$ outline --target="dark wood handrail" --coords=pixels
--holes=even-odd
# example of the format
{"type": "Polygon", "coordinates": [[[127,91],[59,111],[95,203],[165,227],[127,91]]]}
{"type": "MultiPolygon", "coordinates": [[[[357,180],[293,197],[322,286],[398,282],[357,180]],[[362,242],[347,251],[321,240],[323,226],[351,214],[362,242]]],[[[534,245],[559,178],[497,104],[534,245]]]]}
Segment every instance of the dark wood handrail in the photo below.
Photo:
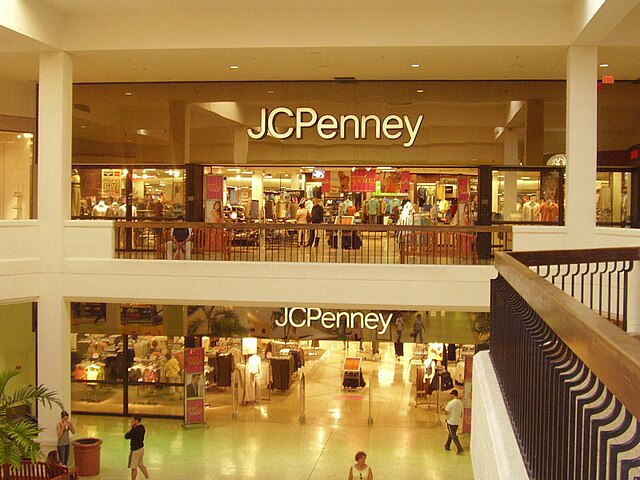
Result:
{"type": "Polygon", "coordinates": [[[495,233],[512,233],[512,227],[507,225],[501,226],[446,226],[396,225],[359,224],[349,225],[324,223],[320,224],[274,223],[261,223],[227,222],[218,224],[214,223],[196,222],[162,222],[141,220],[137,221],[126,221],[114,220],[115,227],[134,228],[173,228],[177,226],[185,228],[221,228],[241,231],[262,229],[266,230],[301,229],[318,229],[336,231],[383,232],[443,232],[447,231],[456,232],[495,233]]]}
{"type": "Polygon", "coordinates": [[[640,260],[640,249],[635,247],[621,247],[617,248],[603,248],[593,249],[571,250],[531,251],[515,252],[511,252],[510,255],[521,263],[527,266],[560,265],[583,263],[611,262],[622,261],[633,261],[640,260]]]}
{"type": "MultiPolygon", "coordinates": [[[[541,252],[496,253],[495,266],[499,273],[523,298],[562,340],[589,368],[602,382],[635,417],[640,419],[640,396],[638,396],[638,386],[640,382],[640,345],[637,340],[605,320],[595,312],[538,275],[521,262],[520,258],[531,259],[536,255],[551,257],[562,258],[558,251],[553,254],[541,252]]],[[[612,251],[627,251],[636,250],[634,259],[638,258],[638,249],[624,249],[606,249],[612,251]]],[[[567,251],[559,251],[565,254],[563,263],[568,263],[567,251]]],[[[601,261],[591,256],[591,262],[601,261]]]]}

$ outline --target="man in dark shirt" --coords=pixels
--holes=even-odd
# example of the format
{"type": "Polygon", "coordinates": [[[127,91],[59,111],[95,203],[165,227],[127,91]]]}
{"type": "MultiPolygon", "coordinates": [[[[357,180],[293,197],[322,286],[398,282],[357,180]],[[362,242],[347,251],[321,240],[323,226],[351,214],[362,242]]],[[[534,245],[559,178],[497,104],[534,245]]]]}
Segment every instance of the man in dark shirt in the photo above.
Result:
{"type": "Polygon", "coordinates": [[[137,414],[134,414],[131,419],[131,426],[129,430],[125,435],[125,439],[130,439],[130,451],[128,464],[131,471],[131,480],[135,480],[137,476],[137,469],[140,469],[147,480],[150,478],[146,467],[143,462],[144,452],[144,444],[145,428],[141,423],[141,415],[137,414]]]}
{"type": "MultiPolygon", "coordinates": [[[[311,223],[318,224],[323,223],[324,216],[323,207],[319,203],[318,198],[313,198],[313,206],[311,212],[311,223]]],[[[310,235],[309,246],[318,247],[320,239],[320,231],[311,230],[310,235]]]]}

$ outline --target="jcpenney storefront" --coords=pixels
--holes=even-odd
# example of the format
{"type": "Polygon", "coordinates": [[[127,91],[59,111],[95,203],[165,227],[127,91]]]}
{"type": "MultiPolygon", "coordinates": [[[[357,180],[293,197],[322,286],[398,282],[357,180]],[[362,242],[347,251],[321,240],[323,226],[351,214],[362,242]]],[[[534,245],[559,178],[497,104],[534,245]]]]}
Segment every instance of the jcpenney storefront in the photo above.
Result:
{"type": "MultiPolygon", "coordinates": [[[[478,225],[493,221],[563,223],[563,166],[547,171],[546,162],[552,155],[564,152],[564,108],[565,86],[563,82],[295,82],[136,84],[82,84],[74,86],[73,191],[72,212],[73,218],[128,217],[175,218],[180,215],[193,222],[243,218],[250,220],[283,221],[293,219],[295,202],[318,197],[332,215],[349,203],[355,206],[359,221],[383,223],[393,204],[410,199],[418,210],[425,204],[425,221],[437,224],[450,222],[459,202],[467,204],[478,225]],[[528,201],[539,204],[548,199],[559,207],[551,219],[523,214],[523,205],[528,201]],[[544,115],[526,115],[529,99],[544,115]],[[544,133],[536,136],[525,134],[533,130],[544,133]],[[370,200],[372,214],[364,210],[370,200]]],[[[629,189],[630,177],[615,179],[606,177],[613,205],[621,204],[606,219],[625,222],[630,212],[621,205],[622,192],[629,189]]]]}
{"type": "MultiPolygon", "coordinates": [[[[242,412],[241,407],[263,404],[265,408],[286,408],[287,399],[298,397],[303,372],[317,372],[335,367],[333,363],[349,358],[358,363],[356,370],[371,374],[369,368],[399,368],[400,375],[395,381],[395,387],[401,391],[406,380],[415,383],[419,367],[433,364],[432,375],[445,365],[450,373],[462,375],[465,353],[474,354],[477,345],[484,341],[482,326],[487,323],[487,315],[473,312],[363,311],[297,306],[271,308],[122,304],[72,303],[72,345],[70,370],[72,377],[72,404],[74,412],[120,415],[138,413],[148,416],[185,417],[187,422],[202,421],[213,415],[229,418],[242,412]]],[[[339,371],[323,395],[331,396],[351,387],[361,393],[369,379],[362,385],[345,383],[339,371]]],[[[460,375],[457,379],[461,385],[465,379],[460,375]]]]}

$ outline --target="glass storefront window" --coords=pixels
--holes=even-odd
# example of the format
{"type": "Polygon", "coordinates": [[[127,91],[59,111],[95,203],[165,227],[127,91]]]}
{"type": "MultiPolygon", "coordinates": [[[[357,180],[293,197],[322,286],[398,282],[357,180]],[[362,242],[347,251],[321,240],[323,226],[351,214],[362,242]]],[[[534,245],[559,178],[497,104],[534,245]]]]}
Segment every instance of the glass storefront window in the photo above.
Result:
{"type": "Polygon", "coordinates": [[[183,415],[184,369],[184,335],[171,336],[165,333],[182,333],[182,307],[136,304],[112,304],[71,302],[71,362],[70,369],[72,381],[71,397],[73,412],[127,415],[134,413],[157,416],[170,416],[179,417],[183,415]]]}
{"type": "Polygon", "coordinates": [[[624,226],[628,225],[631,217],[631,188],[632,184],[630,171],[598,171],[596,181],[596,222],[598,225],[609,226],[617,225],[624,226]]]}
{"type": "Polygon", "coordinates": [[[30,132],[16,132],[0,131],[0,193],[0,220],[19,220],[32,218],[31,192],[34,145],[34,135],[30,132]]]}
{"type": "Polygon", "coordinates": [[[98,219],[103,218],[123,218],[127,216],[127,204],[131,202],[131,215],[157,219],[166,218],[174,218],[184,214],[185,197],[185,169],[168,167],[156,168],[117,168],[74,166],[72,173],[72,218],[98,219]]]}
{"type": "Polygon", "coordinates": [[[558,224],[563,216],[563,169],[526,170],[518,169],[497,169],[492,171],[492,218],[494,223],[505,222],[509,223],[558,224]]]}

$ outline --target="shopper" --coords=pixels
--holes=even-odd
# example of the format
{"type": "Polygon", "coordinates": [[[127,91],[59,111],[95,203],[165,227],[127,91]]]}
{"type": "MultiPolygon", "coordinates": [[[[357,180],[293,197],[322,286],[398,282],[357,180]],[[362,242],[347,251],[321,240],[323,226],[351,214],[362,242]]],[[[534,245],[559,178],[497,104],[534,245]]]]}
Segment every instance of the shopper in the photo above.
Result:
{"type": "Polygon", "coordinates": [[[402,342],[402,332],[403,334],[404,325],[402,315],[399,314],[397,317],[395,324],[396,324],[397,336],[397,342],[402,342]]]}
{"type": "MultiPolygon", "coordinates": [[[[180,365],[176,357],[171,355],[171,353],[166,353],[165,357],[167,361],[164,365],[164,374],[166,382],[170,384],[180,383],[180,365]]],[[[173,396],[174,393],[176,393],[176,389],[173,385],[169,387],[169,394],[173,396]]]]}
{"type": "Polygon", "coordinates": [[[358,451],[355,456],[356,464],[351,467],[349,471],[348,480],[373,480],[373,476],[372,469],[365,463],[366,459],[366,453],[362,451],[358,451]]]}
{"type": "Polygon", "coordinates": [[[143,460],[144,454],[144,446],[145,428],[141,422],[141,415],[137,414],[134,414],[131,419],[131,425],[129,431],[125,434],[124,438],[130,440],[130,450],[128,462],[128,466],[131,470],[131,480],[135,480],[137,476],[137,469],[139,468],[142,472],[146,480],[149,479],[149,474],[143,460]]]}
{"type": "Polygon", "coordinates": [[[75,434],[75,428],[73,424],[69,419],[69,413],[63,410],[61,413],[61,421],[56,425],[57,437],[57,451],[60,462],[64,465],[68,464],[70,449],[70,432],[75,434]]]}
{"type": "MultiPolygon", "coordinates": [[[[313,206],[311,210],[311,223],[315,224],[319,224],[323,223],[324,215],[323,207],[319,203],[319,198],[313,198],[313,206]]],[[[311,230],[310,233],[309,246],[318,247],[320,240],[320,230],[311,230]]]]}
{"type": "MultiPolygon", "coordinates": [[[[193,231],[191,228],[179,227],[171,229],[171,240],[166,244],[167,254],[167,259],[182,260],[188,260],[191,258],[191,254],[193,235],[193,231]]],[[[184,217],[180,215],[176,219],[177,222],[184,222],[184,217]]]]}
{"type": "Polygon", "coordinates": [[[444,408],[448,415],[447,418],[446,423],[448,430],[448,437],[445,446],[445,450],[450,450],[450,446],[452,441],[454,442],[457,448],[457,454],[462,456],[464,450],[457,436],[457,430],[462,416],[463,408],[463,402],[458,397],[458,393],[456,389],[454,389],[449,393],[453,397],[444,408]]]}
{"type": "MultiPolygon", "coordinates": [[[[295,218],[297,224],[305,225],[309,222],[310,214],[308,210],[307,210],[303,201],[301,201],[296,212],[295,218]]],[[[304,247],[306,245],[305,240],[305,230],[301,228],[298,232],[298,246],[304,247]]]]}
{"type": "Polygon", "coordinates": [[[422,319],[421,314],[418,314],[414,323],[413,327],[412,336],[413,336],[416,343],[425,343],[424,342],[423,333],[424,327],[422,319]],[[419,338],[419,342],[418,342],[418,338],[419,338]]]}

